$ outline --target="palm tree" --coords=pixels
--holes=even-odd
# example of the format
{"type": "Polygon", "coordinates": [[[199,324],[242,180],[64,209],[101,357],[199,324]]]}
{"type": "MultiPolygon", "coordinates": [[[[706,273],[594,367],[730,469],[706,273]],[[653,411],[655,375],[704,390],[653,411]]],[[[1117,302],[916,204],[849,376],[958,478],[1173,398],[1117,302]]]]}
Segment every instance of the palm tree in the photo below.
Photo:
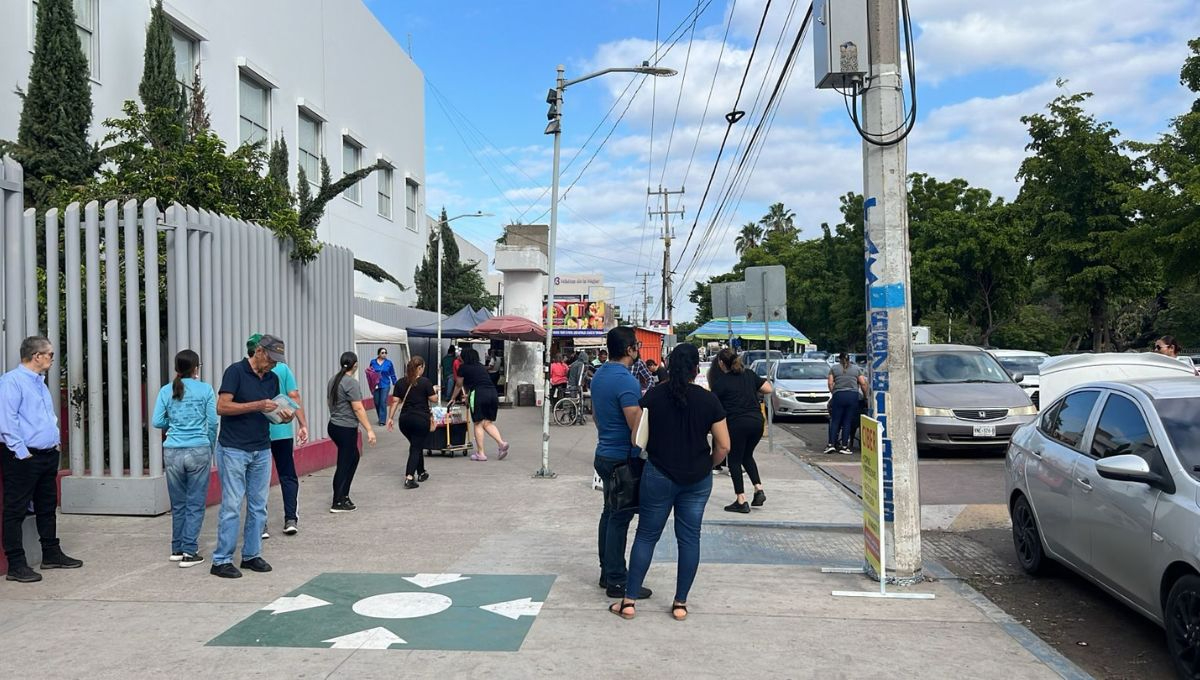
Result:
{"type": "Polygon", "coordinates": [[[740,255],[744,254],[748,250],[761,244],[762,239],[764,232],[763,228],[754,222],[748,222],[742,227],[739,235],[735,241],[736,252],[740,255]]]}
{"type": "Polygon", "coordinates": [[[768,232],[790,232],[795,230],[794,224],[795,212],[785,208],[784,204],[781,202],[772,204],[769,208],[769,212],[760,220],[759,224],[763,226],[768,232]]]}

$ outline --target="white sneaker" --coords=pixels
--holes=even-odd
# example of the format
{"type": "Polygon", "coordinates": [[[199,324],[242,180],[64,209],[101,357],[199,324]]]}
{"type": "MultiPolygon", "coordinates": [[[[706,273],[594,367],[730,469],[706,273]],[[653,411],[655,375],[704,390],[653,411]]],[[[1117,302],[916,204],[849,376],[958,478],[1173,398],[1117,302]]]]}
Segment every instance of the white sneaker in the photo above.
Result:
{"type": "Polygon", "coordinates": [[[828,445],[824,450],[823,454],[834,454],[838,452],[838,448],[833,445],[828,445]]]}
{"type": "Polygon", "coordinates": [[[173,562],[178,562],[183,559],[184,553],[180,552],[174,552],[169,556],[169,560],[173,562]]]}
{"type": "Polygon", "coordinates": [[[188,568],[204,562],[205,560],[204,556],[199,554],[187,554],[185,553],[179,563],[179,568],[188,568]]]}
{"type": "Polygon", "coordinates": [[[265,530],[264,530],[261,536],[262,539],[269,539],[270,537],[269,531],[265,530]]]}
{"type": "Polygon", "coordinates": [[[293,535],[298,533],[297,520],[285,520],[284,533],[288,535],[293,535]]]}

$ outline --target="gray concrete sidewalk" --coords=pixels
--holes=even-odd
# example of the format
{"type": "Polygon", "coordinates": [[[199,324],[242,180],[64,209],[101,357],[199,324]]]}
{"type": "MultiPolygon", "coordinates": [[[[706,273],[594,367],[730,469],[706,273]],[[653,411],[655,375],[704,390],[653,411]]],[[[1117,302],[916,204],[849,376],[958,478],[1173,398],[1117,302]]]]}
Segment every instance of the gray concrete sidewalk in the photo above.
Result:
{"type": "MultiPolygon", "coordinates": [[[[508,460],[498,461],[489,442],[489,462],[430,457],[430,480],[414,491],[401,488],[407,445],[397,433],[381,433],[379,446],[367,450],[352,489],[356,513],[328,514],[332,469],[301,479],[299,536],[283,536],[278,488],[271,489],[269,538],[262,552],[275,571],[227,581],[208,575],[208,564],[185,570],[168,561],[170,518],[59,517],[64,548],[87,563],[80,570],[47,572],[41,584],[0,583],[0,677],[123,678],[179,674],[197,678],[553,677],[730,676],[813,678],[1026,678],[1087,677],[960,582],[949,578],[913,587],[937,595],[931,602],[831,597],[831,590],[876,588],[862,577],[822,574],[819,567],[861,564],[860,510],[840,488],[785,453],[801,443],[777,428],[777,451],[770,456],[765,440],[757,452],[768,495],[766,506],[746,516],[722,511],[734,496],[728,476],[716,475],[702,542],[703,558],[686,622],[674,622],[668,613],[675,577],[673,535],[665,531],[646,583],[656,594],[639,605],[636,620],[624,621],[606,611],[609,600],[597,586],[596,525],[602,498],[591,487],[594,426],[552,429],[552,481],[530,477],[540,463],[540,410],[502,410],[499,425],[513,446],[508,460]],[[383,650],[332,639],[374,627],[406,640],[383,650]],[[493,579],[485,575],[545,575],[549,593],[526,601],[512,594],[532,581],[493,579]],[[457,583],[417,586],[393,576],[359,577],[354,574],[395,575],[468,575],[457,583]],[[327,602],[313,609],[274,613],[260,610],[297,601],[278,599],[303,594],[327,602]],[[357,616],[368,593],[389,601],[393,611],[381,617],[357,616]],[[209,646],[218,636],[247,646],[209,646]],[[269,646],[274,635],[294,646],[269,646]],[[506,607],[522,610],[507,616],[494,611],[506,607]],[[484,582],[502,584],[487,593],[484,582]]],[[[216,509],[206,515],[201,550],[209,556],[215,541],[216,509]]]]}

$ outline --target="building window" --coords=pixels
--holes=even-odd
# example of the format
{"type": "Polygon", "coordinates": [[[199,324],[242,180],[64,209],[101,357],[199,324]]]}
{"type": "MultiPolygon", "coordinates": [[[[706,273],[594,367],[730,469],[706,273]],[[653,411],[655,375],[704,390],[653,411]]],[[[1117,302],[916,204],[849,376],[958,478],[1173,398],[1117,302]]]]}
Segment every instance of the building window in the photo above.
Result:
{"type": "Polygon", "coordinates": [[[299,115],[299,123],[298,127],[299,137],[299,160],[309,182],[315,186],[319,185],[320,179],[320,160],[322,156],[322,122],[311,116],[301,111],[299,115]]]}
{"type": "Polygon", "coordinates": [[[417,220],[417,206],[418,186],[413,180],[406,180],[406,224],[407,228],[413,231],[418,231],[417,220]]]}
{"type": "Polygon", "coordinates": [[[244,74],[239,77],[239,99],[240,143],[243,144],[266,140],[270,123],[270,90],[244,74]]]}
{"type": "MultiPolygon", "coordinates": [[[[361,168],[361,161],[362,147],[353,142],[349,137],[343,137],[342,149],[343,151],[343,175],[349,174],[361,168]]],[[[361,203],[361,193],[360,188],[361,182],[351,185],[343,194],[347,199],[357,203],[361,203]]]]}
{"type": "Polygon", "coordinates": [[[383,217],[392,220],[393,169],[384,167],[377,171],[378,191],[378,214],[383,217]]]}
{"type": "MultiPolygon", "coordinates": [[[[99,79],[99,43],[98,28],[99,0],[73,0],[77,33],[80,40],[82,51],[88,60],[91,79],[99,79]]],[[[36,37],[38,0],[31,0],[31,14],[30,51],[34,49],[36,37]]]]}
{"type": "Polygon", "coordinates": [[[177,79],[184,89],[189,102],[193,94],[192,88],[199,55],[199,42],[176,27],[172,27],[171,36],[175,54],[175,67],[177,79]]]}

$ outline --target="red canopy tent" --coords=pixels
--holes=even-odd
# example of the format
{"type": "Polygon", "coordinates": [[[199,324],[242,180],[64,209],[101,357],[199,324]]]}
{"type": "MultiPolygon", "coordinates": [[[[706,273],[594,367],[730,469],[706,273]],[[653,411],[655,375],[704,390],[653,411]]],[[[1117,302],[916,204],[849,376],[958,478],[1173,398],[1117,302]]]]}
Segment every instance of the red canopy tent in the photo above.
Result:
{"type": "Polygon", "coordinates": [[[545,328],[533,321],[523,317],[512,315],[502,315],[489,318],[472,329],[471,335],[475,337],[482,337],[497,340],[537,342],[545,340],[546,335],[545,328]]]}

